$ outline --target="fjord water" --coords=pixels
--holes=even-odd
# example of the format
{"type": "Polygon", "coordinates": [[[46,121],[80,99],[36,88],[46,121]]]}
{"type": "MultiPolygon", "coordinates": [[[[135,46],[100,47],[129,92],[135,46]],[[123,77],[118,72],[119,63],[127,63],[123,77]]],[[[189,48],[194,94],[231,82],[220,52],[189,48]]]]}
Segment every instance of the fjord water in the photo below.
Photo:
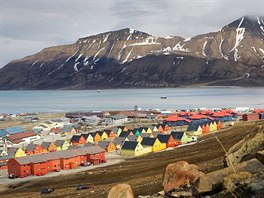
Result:
{"type": "Polygon", "coordinates": [[[54,90],[14,91],[0,91],[0,113],[11,113],[34,112],[57,112],[78,111],[101,110],[110,110],[133,109],[135,105],[143,109],[168,109],[172,108],[176,109],[199,108],[204,107],[209,108],[232,107],[245,107],[264,108],[263,99],[263,88],[248,88],[226,87],[206,87],[204,88],[171,88],[149,89],[112,89],[102,90],[99,92],[96,90],[54,90]],[[166,96],[168,99],[161,99],[161,96],[166,96]]]}

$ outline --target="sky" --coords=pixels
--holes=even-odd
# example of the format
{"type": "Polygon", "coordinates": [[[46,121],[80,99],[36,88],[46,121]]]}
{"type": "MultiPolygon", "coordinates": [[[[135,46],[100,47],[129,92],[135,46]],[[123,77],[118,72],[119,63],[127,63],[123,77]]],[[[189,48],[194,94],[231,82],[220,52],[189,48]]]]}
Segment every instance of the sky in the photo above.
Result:
{"type": "Polygon", "coordinates": [[[130,28],[148,33],[155,36],[180,36],[187,38],[200,34],[218,31],[224,26],[241,17],[246,15],[255,16],[264,16],[264,0],[0,0],[0,68],[4,66],[9,62],[13,60],[22,58],[28,55],[34,54],[47,47],[58,45],[74,43],[79,38],[104,32],[126,28],[130,28]]]}

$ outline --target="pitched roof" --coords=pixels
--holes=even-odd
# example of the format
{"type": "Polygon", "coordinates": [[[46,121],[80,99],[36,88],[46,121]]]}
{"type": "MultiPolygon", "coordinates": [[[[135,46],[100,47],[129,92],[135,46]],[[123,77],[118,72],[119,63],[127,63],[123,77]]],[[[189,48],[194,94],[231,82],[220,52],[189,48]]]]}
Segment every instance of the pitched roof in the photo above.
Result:
{"type": "Polygon", "coordinates": [[[127,131],[126,131],[122,131],[119,136],[120,137],[126,137],[131,133],[127,131]]]}
{"type": "Polygon", "coordinates": [[[66,140],[56,140],[54,144],[55,144],[56,147],[60,147],[64,145],[62,144],[64,144],[66,140]]]}
{"type": "Polygon", "coordinates": [[[120,145],[124,144],[124,143],[126,139],[126,137],[116,137],[113,139],[113,143],[116,145],[120,145]]]}
{"type": "MultiPolygon", "coordinates": [[[[150,137],[150,134],[148,133],[142,133],[139,135],[143,138],[146,137],[150,137]]],[[[152,133],[154,133],[153,131],[152,133]]]]}
{"type": "Polygon", "coordinates": [[[123,144],[122,149],[131,150],[135,150],[136,146],[137,148],[138,142],[134,141],[127,141],[123,144]]]}
{"type": "Polygon", "coordinates": [[[82,133],[81,136],[83,136],[87,141],[88,136],[89,138],[90,133],[82,133]]]}
{"type": "Polygon", "coordinates": [[[4,129],[0,129],[0,137],[2,137],[6,135],[7,133],[4,129]]]}
{"type": "Polygon", "coordinates": [[[109,136],[112,131],[113,130],[104,130],[105,133],[109,136]]]}
{"type": "Polygon", "coordinates": [[[89,142],[86,143],[82,146],[85,147],[89,147],[94,146],[94,144],[89,142]]]}
{"type": "Polygon", "coordinates": [[[9,134],[12,134],[24,132],[25,131],[22,127],[18,126],[12,126],[14,127],[9,127],[4,130],[9,134]]]}
{"type": "Polygon", "coordinates": [[[110,141],[98,141],[98,145],[100,148],[107,149],[108,145],[109,147],[110,141]]]}
{"type": "Polygon", "coordinates": [[[79,141],[81,137],[81,135],[73,135],[70,141],[71,142],[79,142],[79,141]]]}
{"type": "Polygon", "coordinates": [[[132,141],[137,141],[137,136],[135,135],[130,135],[126,137],[129,139],[127,140],[132,141]]]}
{"type": "Polygon", "coordinates": [[[64,132],[70,132],[74,127],[70,125],[64,125],[64,126],[61,130],[62,134],[64,132]]]}
{"type": "Polygon", "coordinates": [[[162,134],[158,131],[154,131],[153,133],[152,131],[152,135],[155,137],[156,137],[160,134],[162,134]]]}
{"type": "Polygon", "coordinates": [[[156,140],[156,138],[144,137],[141,143],[143,145],[153,146],[156,140]]]}
{"type": "Polygon", "coordinates": [[[39,135],[34,132],[30,131],[29,132],[25,132],[17,133],[7,136],[8,139],[12,141],[14,140],[21,139],[29,137],[39,135]]]}
{"type": "Polygon", "coordinates": [[[172,131],[171,133],[172,137],[176,140],[181,140],[184,134],[184,132],[182,132],[172,131]]]}
{"type": "Polygon", "coordinates": [[[14,156],[18,149],[19,148],[11,147],[10,148],[9,147],[7,151],[9,156],[14,156]]]}
{"type": "Polygon", "coordinates": [[[166,135],[162,134],[158,134],[157,137],[161,143],[167,143],[170,137],[170,135],[164,134],[166,135]]]}
{"type": "Polygon", "coordinates": [[[25,150],[28,151],[34,151],[36,147],[36,144],[30,143],[32,144],[28,144],[25,150]]]}
{"type": "Polygon", "coordinates": [[[47,149],[51,144],[51,142],[42,142],[41,147],[47,149]]]}

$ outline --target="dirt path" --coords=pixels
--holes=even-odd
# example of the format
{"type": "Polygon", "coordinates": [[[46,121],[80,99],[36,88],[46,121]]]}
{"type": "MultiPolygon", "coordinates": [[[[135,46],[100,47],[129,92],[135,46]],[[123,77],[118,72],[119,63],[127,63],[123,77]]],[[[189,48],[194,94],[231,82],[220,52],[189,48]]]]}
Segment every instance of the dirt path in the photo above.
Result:
{"type": "MultiPolygon", "coordinates": [[[[40,197],[39,193],[40,189],[47,187],[51,187],[55,188],[55,192],[47,196],[49,197],[68,198],[77,197],[102,198],[106,197],[111,187],[119,183],[127,183],[131,185],[135,194],[135,196],[142,195],[152,194],[162,190],[162,177],[164,169],[168,164],[181,160],[197,164],[204,173],[209,172],[223,168],[223,161],[224,151],[214,137],[213,134],[209,134],[200,138],[201,142],[188,146],[180,147],[175,149],[163,152],[149,154],[147,156],[130,159],[118,164],[113,165],[106,167],[94,169],[91,175],[90,171],[86,171],[74,174],[61,175],[50,178],[44,178],[40,180],[31,181],[9,186],[10,190],[0,193],[0,197],[2,196],[7,198],[12,197],[40,197]],[[78,184],[87,184],[92,182],[96,188],[82,191],[76,191],[75,189],[78,184]]],[[[242,123],[217,133],[216,134],[226,149],[228,149],[240,140],[252,130],[257,125],[264,124],[264,121],[256,123],[254,122],[246,123],[242,123]]]]}

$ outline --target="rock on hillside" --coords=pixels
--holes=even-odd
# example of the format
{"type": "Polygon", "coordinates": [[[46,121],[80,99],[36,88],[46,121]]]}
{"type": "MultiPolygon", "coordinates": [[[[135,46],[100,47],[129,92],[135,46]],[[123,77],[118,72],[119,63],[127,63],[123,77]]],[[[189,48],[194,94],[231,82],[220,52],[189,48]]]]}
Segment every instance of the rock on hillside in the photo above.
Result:
{"type": "Polygon", "coordinates": [[[113,31],[78,39],[76,43],[68,45],[56,46],[44,49],[38,53],[19,60],[15,60],[9,63],[0,70],[0,89],[75,89],[98,88],[141,87],[166,87],[185,86],[201,84],[206,85],[227,85],[250,86],[264,86],[264,72],[263,68],[264,52],[264,28],[263,17],[243,17],[223,27],[220,31],[196,36],[186,39],[178,36],[162,37],[153,36],[149,34],[128,28],[116,31],[113,31]]]}
{"type": "Polygon", "coordinates": [[[246,137],[236,144],[230,148],[226,155],[224,159],[224,163],[228,166],[236,165],[237,164],[246,160],[256,157],[256,155],[258,151],[262,151],[264,148],[264,126],[260,125],[253,129],[252,129],[251,133],[246,137]]]}

